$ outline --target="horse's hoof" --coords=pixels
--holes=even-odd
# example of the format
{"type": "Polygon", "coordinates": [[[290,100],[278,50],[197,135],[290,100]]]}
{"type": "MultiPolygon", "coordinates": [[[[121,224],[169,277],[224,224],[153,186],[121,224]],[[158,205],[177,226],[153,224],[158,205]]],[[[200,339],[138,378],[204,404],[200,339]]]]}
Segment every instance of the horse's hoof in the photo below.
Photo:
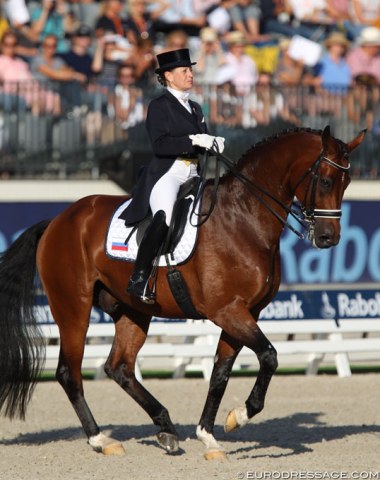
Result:
{"type": "Polygon", "coordinates": [[[246,425],[249,421],[246,407],[239,407],[231,410],[227,416],[224,428],[225,432],[229,433],[230,432],[236,429],[246,425]]]}
{"type": "Polygon", "coordinates": [[[160,445],[169,453],[173,453],[178,451],[179,447],[178,437],[176,435],[164,432],[161,432],[157,434],[157,438],[160,445]]]}
{"type": "Polygon", "coordinates": [[[102,448],[102,452],[104,455],[123,456],[126,454],[125,450],[122,444],[117,442],[118,443],[113,443],[102,448]]]}
{"type": "Polygon", "coordinates": [[[121,456],[125,455],[125,451],[123,445],[119,442],[107,436],[100,432],[98,435],[90,437],[88,441],[91,446],[96,452],[103,453],[104,455],[108,455],[121,456]]]}
{"type": "Polygon", "coordinates": [[[224,431],[228,433],[238,428],[239,426],[238,422],[237,421],[235,410],[231,410],[228,414],[225,422],[224,431]]]}
{"type": "Polygon", "coordinates": [[[204,454],[204,458],[209,461],[212,460],[223,461],[228,460],[227,454],[222,450],[210,449],[211,450],[207,450],[204,454]]]}

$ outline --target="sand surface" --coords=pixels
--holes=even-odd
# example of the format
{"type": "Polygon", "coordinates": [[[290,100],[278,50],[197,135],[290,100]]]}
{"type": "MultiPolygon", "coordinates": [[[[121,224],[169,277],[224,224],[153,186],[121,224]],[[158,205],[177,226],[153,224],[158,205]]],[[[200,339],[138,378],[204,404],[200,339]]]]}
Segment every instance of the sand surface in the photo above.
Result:
{"type": "Polygon", "coordinates": [[[144,384],[168,409],[181,437],[180,452],[176,455],[169,455],[157,445],[155,436],[156,428],[141,408],[110,380],[85,381],[86,397],[96,419],[104,432],[108,432],[123,443],[127,454],[123,457],[109,457],[94,452],[88,444],[74,412],[61,387],[55,382],[45,382],[37,386],[25,421],[2,419],[0,431],[0,480],[57,480],[96,479],[119,480],[136,479],[169,480],[232,479],[356,478],[360,480],[380,479],[380,374],[365,374],[342,379],[336,376],[322,375],[316,377],[296,376],[275,376],[268,393],[265,409],[245,427],[229,434],[223,432],[224,421],[229,410],[244,404],[255,378],[232,378],[218,414],[215,435],[228,452],[228,462],[208,462],[203,459],[204,448],[194,434],[205,401],[208,383],[201,379],[159,380],[146,380],[144,384]]]}

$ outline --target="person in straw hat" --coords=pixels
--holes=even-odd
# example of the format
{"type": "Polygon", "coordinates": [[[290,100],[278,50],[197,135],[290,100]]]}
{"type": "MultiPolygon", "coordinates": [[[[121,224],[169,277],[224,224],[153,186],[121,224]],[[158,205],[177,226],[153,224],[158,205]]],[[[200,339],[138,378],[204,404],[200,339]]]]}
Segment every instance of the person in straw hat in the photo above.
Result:
{"type": "Polygon", "coordinates": [[[148,281],[152,268],[152,264],[167,234],[171,219],[173,208],[180,186],[192,177],[197,176],[198,154],[214,148],[220,152],[224,150],[224,138],[210,135],[200,105],[188,98],[193,84],[193,75],[192,66],[196,63],[191,61],[188,48],[167,51],[157,55],[159,66],[156,70],[160,84],[166,87],[163,93],[150,102],[147,113],[146,126],[154,154],[152,159],[141,174],[130,204],[120,215],[127,225],[133,225],[145,218],[151,209],[153,218],[142,239],[135,264],[135,268],[127,287],[127,292],[147,303],[154,303],[155,294],[149,290],[148,281]]]}
{"type": "Polygon", "coordinates": [[[324,89],[334,93],[341,93],[345,92],[352,82],[352,76],[350,68],[346,60],[346,54],[350,44],[350,43],[342,32],[332,32],[327,38],[325,42],[326,52],[322,57],[320,61],[315,68],[315,73],[314,86],[320,86],[324,89]]]}
{"type": "Polygon", "coordinates": [[[223,75],[227,70],[230,74],[230,78],[227,79],[235,86],[238,95],[247,95],[251,89],[259,80],[259,73],[256,65],[253,59],[245,53],[245,49],[247,42],[243,34],[238,31],[230,31],[225,35],[225,39],[228,49],[224,66],[219,71],[219,75],[223,75]]]}
{"type": "Polygon", "coordinates": [[[358,39],[358,46],[350,51],[347,57],[347,61],[349,65],[354,78],[365,75],[373,78],[375,83],[380,84],[380,29],[376,27],[365,27],[362,31],[358,39]]]}

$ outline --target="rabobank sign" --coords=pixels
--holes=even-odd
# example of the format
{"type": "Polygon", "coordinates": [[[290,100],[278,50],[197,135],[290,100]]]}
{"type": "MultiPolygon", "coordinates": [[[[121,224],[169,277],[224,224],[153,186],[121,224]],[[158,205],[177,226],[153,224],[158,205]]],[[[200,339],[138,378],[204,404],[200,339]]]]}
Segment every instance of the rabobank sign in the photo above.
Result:
{"type": "Polygon", "coordinates": [[[366,318],[380,318],[380,291],[370,289],[362,290],[314,290],[303,291],[280,291],[272,302],[261,312],[260,320],[300,320],[323,319],[330,320],[366,318]]]}
{"type": "Polygon", "coordinates": [[[341,238],[338,246],[328,249],[319,250],[312,247],[309,242],[301,240],[289,230],[285,230],[281,241],[282,283],[288,284],[303,283],[339,283],[380,282],[380,224],[379,215],[380,201],[352,201],[344,203],[342,208],[341,229],[341,238]]]}

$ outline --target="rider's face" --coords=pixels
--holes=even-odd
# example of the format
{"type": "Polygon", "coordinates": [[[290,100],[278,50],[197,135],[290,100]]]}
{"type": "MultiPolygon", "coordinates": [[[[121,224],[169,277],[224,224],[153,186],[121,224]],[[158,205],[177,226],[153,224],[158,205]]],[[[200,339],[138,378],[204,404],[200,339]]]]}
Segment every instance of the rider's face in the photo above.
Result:
{"type": "Polygon", "coordinates": [[[172,70],[165,73],[166,79],[169,86],[174,89],[180,91],[186,91],[192,88],[193,84],[193,73],[191,67],[177,67],[172,70]]]}

